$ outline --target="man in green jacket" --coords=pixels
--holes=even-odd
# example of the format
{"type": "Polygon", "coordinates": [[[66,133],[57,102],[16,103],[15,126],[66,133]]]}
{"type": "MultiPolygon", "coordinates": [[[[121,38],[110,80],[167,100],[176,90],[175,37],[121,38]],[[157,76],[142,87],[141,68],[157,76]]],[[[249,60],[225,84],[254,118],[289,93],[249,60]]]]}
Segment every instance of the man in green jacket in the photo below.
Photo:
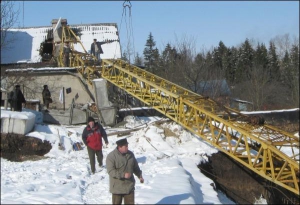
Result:
{"type": "Polygon", "coordinates": [[[133,153],[128,148],[128,143],[126,138],[117,141],[117,147],[113,151],[109,153],[106,159],[106,163],[107,171],[109,175],[110,187],[110,191],[112,194],[112,204],[121,204],[124,197],[124,204],[134,204],[134,198],[135,180],[133,174],[137,176],[142,184],[144,180],[142,176],[142,172],[139,167],[136,159],[133,153]]]}

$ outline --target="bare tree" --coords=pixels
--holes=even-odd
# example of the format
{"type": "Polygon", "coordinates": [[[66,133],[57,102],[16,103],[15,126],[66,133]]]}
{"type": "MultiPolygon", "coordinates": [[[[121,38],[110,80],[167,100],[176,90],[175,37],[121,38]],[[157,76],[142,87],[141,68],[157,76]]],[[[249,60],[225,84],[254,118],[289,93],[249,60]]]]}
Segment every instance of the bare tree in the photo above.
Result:
{"type": "Polygon", "coordinates": [[[189,38],[185,36],[184,35],[180,41],[176,36],[176,49],[180,57],[177,59],[175,64],[177,72],[177,76],[179,77],[178,81],[183,87],[187,87],[189,89],[193,91],[195,91],[195,85],[199,80],[201,75],[199,69],[199,67],[196,67],[193,62],[194,62],[196,55],[196,51],[195,47],[196,43],[194,38],[189,38]]]}
{"type": "Polygon", "coordinates": [[[274,38],[270,40],[273,41],[277,49],[277,53],[280,59],[282,59],[284,56],[285,52],[290,50],[291,48],[291,40],[289,34],[286,34],[282,35],[278,35],[274,38]]]}
{"type": "Polygon", "coordinates": [[[15,39],[12,38],[8,39],[7,33],[8,35],[8,30],[12,28],[17,22],[18,24],[19,10],[20,9],[17,10],[16,11],[14,7],[15,3],[14,1],[1,1],[1,50],[3,50],[9,48],[9,44],[15,39]]]}
{"type": "Polygon", "coordinates": [[[181,41],[177,41],[177,49],[181,58],[177,60],[178,71],[179,69],[183,81],[181,85],[192,91],[201,95],[207,96],[214,99],[220,97],[222,94],[222,90],[224,86],[222,80],[224,77],[224,72],[216,67],[213,63],[212,59],[204,48],[198,53],[196,51],[196,42],[194,38],[182,37],[181,41]]]}
{"type": "Polygon", "coordinates": [[[249,75],[250,77],[248,81],[244,81],[237,85],[235,86],[239,88],[240,89],[236,89],[236,96],[240,96],[241,99],[244,99],[253,103],[253,109],[255,110],[259,110],[264,109],[265,105],[269,106],[277,104],[280,102],[281,96],[280,98],[281,88],[282,88],[279,82],[272,82],[268,73],[262,66],[258,65],[253,65],[250,70],[249,75]]]}

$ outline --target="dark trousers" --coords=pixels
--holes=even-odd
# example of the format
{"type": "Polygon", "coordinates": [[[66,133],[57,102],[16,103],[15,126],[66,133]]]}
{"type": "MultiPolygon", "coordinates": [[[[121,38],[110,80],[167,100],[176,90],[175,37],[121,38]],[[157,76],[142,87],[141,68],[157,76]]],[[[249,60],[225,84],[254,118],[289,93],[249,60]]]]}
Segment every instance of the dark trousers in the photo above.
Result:
{"type": "Polygon", "coordinates": [[[64,65],[65,67],[69,67],[70,66],[69,63],[70,65],[70,60],[69,55],[65,54],[64,59],[64,65]]]}
{"type": "Polygon", "coordinates": [[[92,173],[95,173],[95,154],[97,157],[97,159],[99,166],[102,166],[103,156],[102,150],[96,151],[87,146],[88,154],[89,156],[91,169],[92,173]]]}
{"type": "Polygon", "coordinates": [[[118,205],[122,204],[122,200],[124,197],[124,204],[134,204],[134,191],[133,191],[129,194],[112,194],[112,204],[118,204],[118,205]]]}

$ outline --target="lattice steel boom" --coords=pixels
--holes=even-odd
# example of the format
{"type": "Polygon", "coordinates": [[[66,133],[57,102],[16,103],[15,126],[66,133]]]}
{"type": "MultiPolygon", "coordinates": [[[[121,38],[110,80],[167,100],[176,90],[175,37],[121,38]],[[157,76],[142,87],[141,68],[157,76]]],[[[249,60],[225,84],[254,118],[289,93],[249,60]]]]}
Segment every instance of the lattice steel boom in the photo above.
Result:
{"type": "Polygon", "coordinates": [[[56,59],[59,67],[63,67],[63,58],[62,51],[64,42],[69,41],[73,50],[69,66],[77,68],[78,71],[91,86],[93,78],[99,78],[101,70],[101,76],[105,79],[166,116],[184,127],[188,130],[209,143],[232,158],[261,176],[267,179],[298,195],[299,195],[299,139],[291,134],[278,129],[269,125],[254,125],[247,122],[248,116],[242,114],[238,111],[222,105],[210,99],[190,91],[175,84],[119,59],[115,60],[102,59],[102,71],[95,63],[95,57],[87,53],[83,47],[84,52],[79,52],[74,50],[73,43],[79,43],[83,46],[79,39],[68,26],[63,26],[62,37],[62,41],[60,45],[59,54],[56,59]]]}
{"type": "Polygon", "coordinates": [[[278,129],[269,125],[254,125],[249,123],[245,120],[248,116],[242,114],[238,111],[221,105],[212,100],[190,91],[144,70],[120,60],[103,60],[101,76],[113,84],[122,89],[136,98],[155,109],[209,143],[232,158],[261,176],[299,195],[299,139],[291,134],[278,129]]]}

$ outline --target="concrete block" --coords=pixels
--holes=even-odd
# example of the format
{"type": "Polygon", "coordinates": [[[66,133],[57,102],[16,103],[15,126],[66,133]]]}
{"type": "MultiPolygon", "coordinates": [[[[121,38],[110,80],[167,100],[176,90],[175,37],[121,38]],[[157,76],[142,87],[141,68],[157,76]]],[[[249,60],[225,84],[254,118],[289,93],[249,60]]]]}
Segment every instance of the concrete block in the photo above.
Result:
{"type": "Polygon", "coordinates": [[[100,79],[95,79],[93,80],[96,98],[95,100],[98,107],[98,109],[101,114],[102,115],[105,126],[111,126],[115,125],[116,115],[117,111],[115,107],[113,105],[108,99],[107,82],[105,79],[99,78],[100,79]]]}
{"type": "Polygon", "coordinates": [[[1,133],[12,133],[25,135],[30,132],[34,129],[35,121],[35,116],[33,113],[27,112],[19,112],[7,111],[1,110],[1,133]]]}
{"type": "Polygon", "coordinates": [[[1,116],[1,133],[8,133],[8,132],[10,117],[4,117],[2,118],[1,116]]]}
{"type": "Polygon", "coordinates": [[[9,133],[21,134],[24,135],[28,133],[33,130],[35,123],[35,118],[28,119],[10,118],[9,127],[9,133]]]}

